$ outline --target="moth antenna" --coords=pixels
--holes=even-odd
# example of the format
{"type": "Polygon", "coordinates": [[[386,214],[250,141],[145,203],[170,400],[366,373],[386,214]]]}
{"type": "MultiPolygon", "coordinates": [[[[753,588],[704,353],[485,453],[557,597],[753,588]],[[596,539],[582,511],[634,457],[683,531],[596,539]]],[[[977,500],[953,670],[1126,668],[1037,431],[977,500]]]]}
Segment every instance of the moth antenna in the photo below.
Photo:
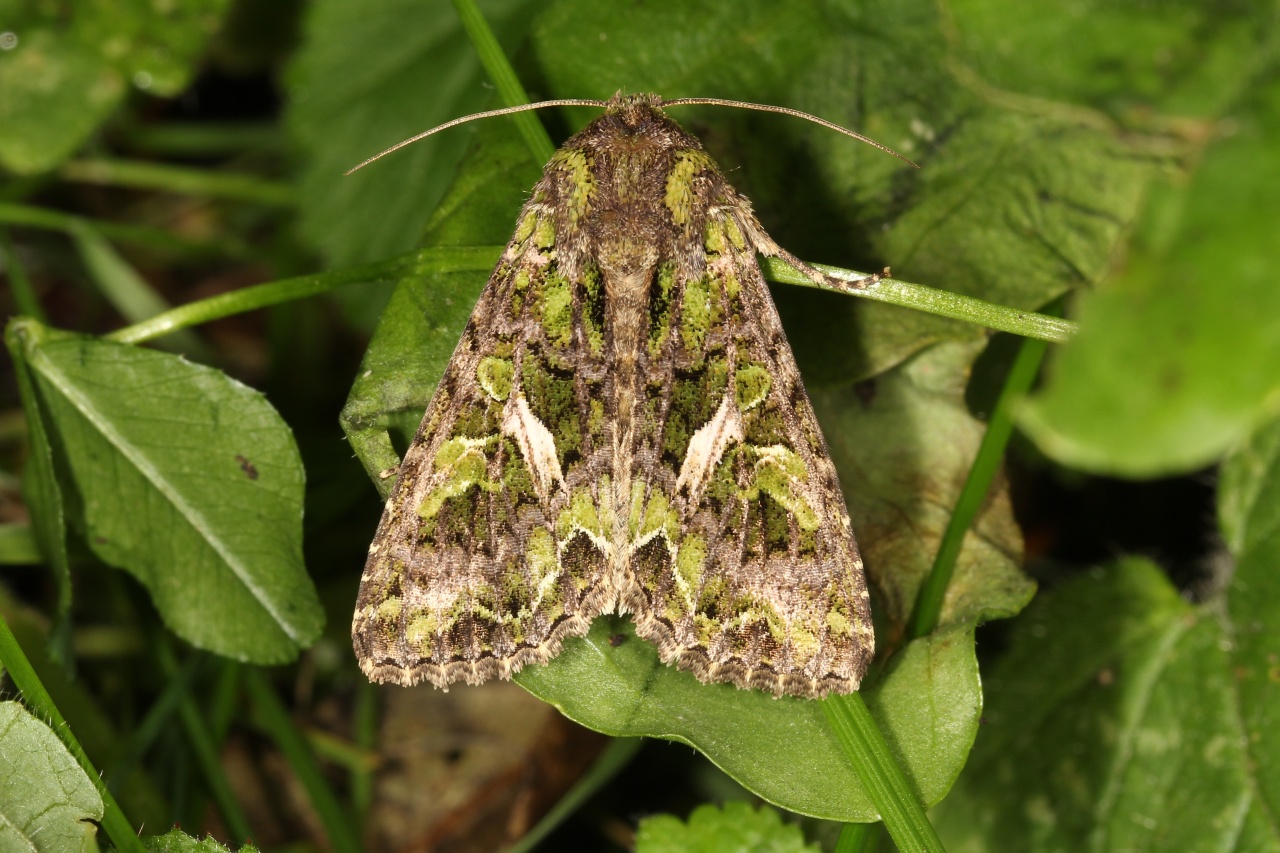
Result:
{"type": "Polygon", "coordinates": [[[497,109],[476,113],[451,120],[400,142],[367,159],[344,173],[348,175],[381,158],[413,143],[442,131],[470,121],[551,107],[574,106],[606,107],[608,102],[592,99],[557,99],[497,109]]]}
{"type": "Polygon", "coordinates": [[[707,105],[735,107],[760,111],[778,113],[807,120],[861,141],[890,154],[900,159],[916,168],[920,168],[918,164],[889,147],[863,135],[811,114],[790,108],[772,105],[713,98],[680,98],[662,102],[662,107],[690,105],[707,105]]]}

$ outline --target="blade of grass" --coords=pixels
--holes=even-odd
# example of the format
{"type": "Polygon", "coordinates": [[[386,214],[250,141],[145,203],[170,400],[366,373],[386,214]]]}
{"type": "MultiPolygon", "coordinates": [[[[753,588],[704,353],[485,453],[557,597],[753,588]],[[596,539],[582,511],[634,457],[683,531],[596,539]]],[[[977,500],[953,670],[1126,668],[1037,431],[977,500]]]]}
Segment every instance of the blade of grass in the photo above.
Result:
{"type": "Polygon", "coordinates": [[[82,224],[87,224],[104,237],[115,241],[158,249],[196,257],[241,258],[253,257],[255,253],[242,241],[224,238],[214,241],[195,241],[184,239],[162,229],[81,217],[34,206],[0,202],[0,222],[10,225],[57,231],[69,234],[82,224]]]}
{"type": "Polygon", "coordinates": [[[616,774],[629,763],[643,745],[644,738],[615,738],[588,770],[540,821],[515,844],[505,849],[502,853],[529,853],[565,819],[575,811],[616,774]]]}
{"type": "Polygon", "coordinates": [[[135,831],[78,741],[36,674],[9,627],[7,620],[0,616],[0,661],[32,712],[46,721],[63,742],[98,790],[104,804],[103,828],[116,848],[124,853],[144,853],[144,849],[135,831]]]}
{"type": "Polygon", "coordinates": [[[916,796],[859,694],[854,693],[843,696],[832,696],[822,701],[823,712],[849,757],[854,768],[880,814],[885,827],[900,850],[934,853],[944,849],[916,796]]]}
{"type": "Polygon", "coordinates": [[[244,672],[244,682],[263,728],[284,755],[307,794],[311,804],[325,827],[330,844],[336,853],[360,853],[362,845],[351,821],[324,778],[309,745],[260,669],[247,667],[244,672]]]}
{"type": "MultiPolygon", "coordinates": [[[[929,635],[937,626],[946,592],[966,533],[980,510],[1001,463],[1013,429],[1012,405],[1029,391],[1037,375],[1046,350],[1046,341],[1027,338],[1021,344],[989,419],[987,428],[943,536],[929,575],[922,586],[908,627],[909,637],[913,639],[929,635]]],[[[1059,310],[1056,302],[1052,311],[1059,310]]]]}
{"type": "MultiPolygon", "coordinates": [[[[940,316],[962,320],[996,330],[1063,344],[1079,329],[1074,323],[1057,317],[1015,309],[922,285],[886,278],[871,286],[854,291],[822,287],[779,258],[761,258],[761,265],[769,281],[830,290],[922,311],[940,316]]],[[[816,268],[836,278],[851,281],[865,278],[866,274],[815,263],[816,268]]]]}
{"type": "Polygon", "coordinates": [[[55,620],[48,642],[49,656],[70,670],[73,660],[70,613],[72,604],[72,589],[64,502],[55,467],[50,433],[33,377],[28,368],[29,341],[23,325],[11,322],[5,330],[5,342],[13,363],[20,396],[27,423],[29,452],[21,491],[32,518],[32,531],[42,557],[53,576],[58,593],[55,620]]]}
{"type": "Polygon", "coordinates": [[[195,678],[199,673],[204,659],[193,654],[173,677],[169,678],[163,691],[136,726],[124,747],[112,763],[104,768],[104,780],[113,791],[117,791],[122,780],[126,779],[156,741],[178,707],[184,695],[188,694],[195,678]]]}
{"type": "MultiPolygon", "coordinates": [[[[529,103],[529,98],[491,29],[473,0],[453,0],[453,4],[487,73],[497,89],[503,106],[517,106],[529,103]]],[[[533,155],[535,163],[546,163],[555,152],[555,146],[534,113],[530,111],[513,114],[512,118],[533,155]]]]}
{"type": "Polygon", "coordinates": [[[198,123],[178,122],[152,122],[149,118],[147,123],[132,124],[124,133],[124,140],[129,146],[162,156],[191,157],[220,157],[248,152],[279,151],[287,148],[287,140],[278,124],[246,122],[202,122],[198,123]]]}
{"type": "Polygon", "coordinates": [[[372,264],[256,285],[183,305],[139,323],[116,331],[106,336],[110,340],[133,344],[149,341],[174,331],[225,317],[323,293],[349,284],[393,281],[408,274],[419,273],[490,269],[502,250],[497,247],[463,248],[446,247],[419,250],[372,264]]]}
{"type": "Polygon", "coordinates": [[[107,159],[70,160],[60,168],[58,174],[65,180],[95,184],[157,190],[167,192],[230,199],[279,206],[292,206],[296,198],[291,185],[266,180],[252,175],[182,167],[167,164],[107,159]]]}
{"type": "Polygon", "coordinates": [[[215,742],[222,742],[227,737],[236,710],[236,706],[241,694],[241,680],[243,665],[235,661],[220,657],[218,672],[209,709],[208,720],[215,742]]]}
{"type": "Polygon", "coordinates": [[[304,733],[308,743],[316,755],[329,761],[353,774],[358,773],[372,774],[379,764],[379,757],[375,749],[368,749],[354,742],[318,728],[308,727],[304,733]]]}
{"type": "Polygon", "coordinates": [[[7,523],[0,525],[0,565],[34,565],[41,561],[40,551],[31,526],[27,524],[7,523]]]}
{"type": "MultiPolygon", "coordinates": [[[[236,799],[232,786],[223,769],[214,738],[190,691],[178,694],[178,711],[188,743],[194,753],[203,779],[231,836],[241,844],[253,836],[247,817],[236,799]]],[[[151,644],[156,661],[163,675],[171,683],[179,678],[180,668],[167,638],[157,630],[153,630],[151,644]]]]}
{"type": "Polygon", "coordinates": [[[835,847],[833,853],[872,853],[879,841],[881,824],[844,824],[842,828],[835,847]]]}
{"type": "MultiPolygon", "coordinates": [[[[352,722],[354,739],[357,745],[376,754],[378,731],[378,689],[370,682],[360,678],[357,688],[352,722]]],[[[374,771],[361,768],[354,768],[351,773],[351,788],[353,805],[358,822],[363,826],[372,804],[374,796],[374,771]]]]}
{"type": "MultiPolygon", "coordinates": [[[[171,307],[115,249],[109,242],[86,223],[80,222],[72,229],[71,234],[86,270],[104,296],[121,315],[135,324],[163,313],[171,307]]],[[[210,354],[206,345],[190,331],[177,330],[161,345],[168,349],[187,353],[208,361],[210,354]]]]}
{"type": "Polygon", "coordinates": [[[8,280],[19,313],[36,319],[42,322],[46,319],[41,305],[35,295],[34,289],[19,258],[8,229],[0,228],[0,250],[3,254],[3,268],[8,280]]]}

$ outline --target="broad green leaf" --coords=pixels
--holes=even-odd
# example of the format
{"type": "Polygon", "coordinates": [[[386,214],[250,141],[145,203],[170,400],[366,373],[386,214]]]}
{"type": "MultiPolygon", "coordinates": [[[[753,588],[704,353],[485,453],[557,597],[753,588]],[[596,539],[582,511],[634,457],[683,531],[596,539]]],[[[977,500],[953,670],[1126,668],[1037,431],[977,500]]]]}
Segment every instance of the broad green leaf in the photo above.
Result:
{"type": "Polygon", "coordinates": [[[323,616],[315,589],[303,568],[301,550],[303,472],[291,432],[262,396],[219,372],[170,355],[51,330],[27,319],[15,322],[54,442],[67,474],[62,481],[84,528],[86,542],[102,560],[132,573],[149,591],[163,619],[174,631],[197,646],[248,662],[277,663],[291,660],[320,634],[323,616]]]}
{"type": "MultiPolygon", "coordinates": [[[[320,0],[308,6],[303,47],[289,70],[291,97],[287,119],[306,156],[300,191],[301,234],[335,265],[375,260],[413,248],[449,182],[472,133],[465,128],[443,133],[344,178],[343,172],[391,145],[445,121],[492,106],[492,90],[484,84],[483,72],[451,6],[430,0],[320,0]]],[[[492,0],[479,5],[509,51],[520,43],[530,10],[539,0],[492,0]]]]}
{"type": "Polygon", "coordinates": [[[227,0],[192,0],[188,2],[160,4],[142,0],[101,3],[52,4],[8,1],[0,5],[0,25],[15,38],[0,54],[0,165],[19,173],[35,173],[51,169],[76,151],[121,101],[129,85],[162,96],[176,95],[191,80],[193,62],[220,22],[227,0]]]}
{"type": "Polygon", "coordinates": [[[43,686],[75,735],[82,748],[109,779],[112,791],[123,812],[135,823],[142,826],[165,826],[174,812],[154,779],[136,765],[132,772],[115,772],[122,755],[129,748],[129,738],[116,725],[113,716],[115,710],[104,707],[101,699],[90,690],[84,678],[73,678],[66,666],[52,659],[48,618],[45,614],[15,599],[5,587],[0,586],[0,616],[7,624],[43,686]]]}
{"type": "MultiPolygon", "coordinates": [[[[692,675],[660,662],[656,647],[635,637],[630,620],[614,616],[597,618],[586,637],[567,642],[562,653],[546,665],[525,667],[514,680],[577,722],[610,735],[658,737],[690,744],[748,789],[772,803],[798,813],[842,821],[866,822],[878,819],[878,814],[816,701],[770,695],[725,684],[704,685],[692,675]]],[[[943,797],[961,769],[976,732],[982,701],[971,628],[952,628],[911,643],[894,656],[884,676],[862,690],[862,696],[922,802],[931,806],[943,797]]]]}
{"type": "MultiPolygon", "coordinates": [[[[768,102],[806,110],[850,127],[916,158],[924,166],[919,172],[882,152],[798,120],[721,108],[673,109],[675,117],[701,136],[738,188],[754,201],[763,224],[780,243],[803,258],[871,272],[889,265],[900,278],[1029,310],[1103,273],[1135,212],[1152,167],[1117,143],[1117,136],[1062,117],[1037,117],[985,102],[959,83],[943,63],[948,46],[933,2],[747,2],[717,6],[653,3],[629,8],[621,28],[614,7],[585,0],[566,0],[550,7],[534,29],[533,47],[553,91],[558,95],[606,97],[615,89],[656,91],[666,96],[705,95],[768,102]],[[909,73],[903,73],[902,56],[916,57],[909,73]]],[[[983,337],[979,328],[915,312],[794,288],[774,290],[809,388],[873,376],[935,341],[983,337]]]]}
{"type": "Polygon", "coordinates": [[[1249,766],[1262,811],[1271,816],[1268,823],[1272,847],[1280,850],[1280,834],[1273,817],[1280,812],[1280,420],[1272,420],[1224,465],[1219,488],[1219,515],[1237,564],[1227,595],[1227,614],[1233,628],[1231,652],[1240,719],[1245,731],[1249,766]]]}
{"type": "Polygon", "coordinates": [[[92,782],[52,730],[31,714],[18,702],[0,702],[0,851],[7,853],[64,853],[97,851],[95,821],[101,821],[104,809],[102,800],[92,782]]]}
{"type": "MultiPolygon", "coordinates": [[[[172,307],[98,231],[86,223],[76,223],[70,233],[85,269],[102,294],[128,323],[137,323],[161,313],[172,307]]],[[[208,352],[208,348],[190,329],[181,329],[161,339],[160,347],[178,350],[199,357],[208,352]]]]}
{"type": "Polygon", "coordinates": [[[1153,477],[1195,470],[1220,458],[1280,405],[1280,294],[1275,273],[1280,267],[1280,242],[1275,239],[1275,212],[1280,206],[1280,85],[1273,82],[1233,112],[1233,134],[1214,143],[1191,178],[1160,186],[1120,278],[1106,288],[1080,301],[1078,316],[1082,330],[1051,365],[1050,382],[1022,413],[1021,423],[1044,451],[1068,465],[1124,476],[1153,477]]]}
{"type": "MultiPolygon", "coordinates": [[[[148,853],[228,853],[228,848],[218,842],[210,836],[200,839],[194,838],[177,829],[172,829],[163,835],[149,836],[142,839],[148,853]]],[[[258,849],[254,844],[246,844],[238,848],[238,853],[257,853],[258,849]]]]}
{"type": "Polygon", "coordinates": [[[69,643],[69,615],[72,603],[72,590],[67,544],[66,518],[61,486],[58,481],[45,415],[38,402],[33,377],[26,358],[26,344],[21,323],[10,323],[5,329],[5,342],[13,363],[26,417],[29,449],[22,484],[23,497],[32,517],[31,529],[41,557],[48,566],[58,591],[57,611],[60,628],[53,644],[58,657],[65,658],[69,643]]]}
{"type": "Polygon", "coordinates": [[[1236,2],[1227,3],[1179,2],[1158,7],[1101,0],[1053,0],[1032,4],[1008,0],[952,0],[947,5],[954,32],[957,59],[1000,93],[1018,93],[1046,100],[1026,106],[1053,109],[1050,99],[1083,103],[1121,118],[1141,120],[1142,114],[1161,113],[1175,116],[1216,115],[1231,101],[1254,70],[1263,41],[1257,34],[1272,24],[1271,7],[1264,3],[1236,2]]]}
{"type": "Polygon", "coordinates": [[[1228,547],[1237,556],[1249,551],[1280,530],[1280,419],[1265,424],[1226,460],[1221,467],[1218,492],[1218,519],[1220,529],[1228,547]]]}
{"type": "MultiPolygon", "coordinates": [[[[0,525],[0,565],[18,565],[39,563],[42,556],[31,524],[5,523],[0,525]]],[[[28,507],[32,502],[27,499],[28,507]]]]}
{"type": "Polygon", "coordinates": [[[733,801],[721,807],[706,805],[696,808],[685,823],[672,815],[657,815],[643,819],[636,830],[635,853],[819,853],[819,848],[805,843],[800,827],[784,823],[777,812],[767,807],[756,809],[744,802],[733,801]]]}
{"type": "MultiPolygon", "coordinates": [[[[385,498],[395,480],[380,474],[399,465],[400,455],[416,432],[427,405],[469,318],[487,274],[482,272],[415,274],[406,275],[396,286],[369,345],[340,420],[348,438],[385,498]]],[[[427,242],[439,246],[493,246],[492,265],[513,230],[517,213],[535,173],[522,142],[507,128],[492,125],[479,130],[486,140],[496,136],[499,140],[486,147],[488,153],[453,186],[430,223],[427,242]]]]}
{"type": "MultiPolygon", "coordinates": [[[[964,399],[968,369],[981,345],[975,342],[951,342],[931,347],[883,375],[863,383],[818,389],[811,396],[838,471],[865,563],[877,594],[877,645],[885,650],[901,642],[905,625],[936,551],[986,427],[968,412],[964,399]]],[[[968,626],[1017,613],[1029,601],[1035,587],[1020,570],[1022,538],[1002,483],[966,535],[938,624],[968,626]]]]}
{"type": "Polygon", "coordinates": [[[1280,850],[1280,834],[1265,815],[1275,813],[1275,788],[1268,789],[1267,773],[1275,770],[1275,701],[1257,706],[1249,702],[1250,689],[1268,690],[1265,648],[1276,649],[1274,629],[1280,597],[1265,585],[1251,588],[1244,564],[1230,591],[1231,620],[1239,620],[1239,604],[1246,603],[1254,622],[1225,620],[1219,607],[1188,605],[1149,561],[1131,559],[1072,580],[1042,596],[1015,622],[1007,654],[986,675],[985,723],[965,772],[947,800],[933,814],[948,851],[1003,849],[1105,851],[1127,849],[1280,850]],[[1252,654],[1240,646],[1241,628],[1249,628],[1255,638],[1252,654]]]}

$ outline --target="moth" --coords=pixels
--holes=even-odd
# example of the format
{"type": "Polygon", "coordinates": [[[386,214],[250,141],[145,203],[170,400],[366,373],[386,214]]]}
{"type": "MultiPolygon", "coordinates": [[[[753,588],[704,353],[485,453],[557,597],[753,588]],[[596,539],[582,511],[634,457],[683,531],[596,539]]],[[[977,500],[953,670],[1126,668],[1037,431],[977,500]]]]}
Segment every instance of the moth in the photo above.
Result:
{"type": "Polygon", "coordinates": [[[837,282],[777,246],[698,141],[663,112],[665,106],[716,101],[619,94],[608,101],[559,101],[538,105],[593,104],[604,112],[555,152],[519,215],[514,234],[486,285],[404,459],[369,552],[352,623],[353,643],[361,668],[373,681],[477,684],[549,660],[602,613],[630,614],[638,636],[656,645],[661,659],[701,679],[803,698],[856,691],[875,648],[866,579],[836,474],[756,256],[779,257],[818,283],[846,288],[871,285],[879,277],[837,282]]]}

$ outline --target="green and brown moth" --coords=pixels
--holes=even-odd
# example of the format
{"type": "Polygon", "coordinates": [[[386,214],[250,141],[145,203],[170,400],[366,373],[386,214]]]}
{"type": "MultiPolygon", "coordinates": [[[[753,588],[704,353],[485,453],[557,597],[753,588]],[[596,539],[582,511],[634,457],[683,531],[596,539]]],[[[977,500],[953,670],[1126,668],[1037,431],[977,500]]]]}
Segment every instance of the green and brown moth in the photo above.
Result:
{"type": "Polygon", "coordinates": [[[855,691],[874,652],[867,583],[835,471],[758,263],[757,254],[781,258],[820,284],[846,288],[872,285],[877,275],[853,283],[833,280],[778,247],[696,139],[663,113],[663,106],[706,102],[619,95],[601,105],[605,111],[555,153],[520,214],[514,235],[488,281],[401,466],[362,575],[352,632],[360,667],[374,681],[477,684],[553,658],[566,638],[584,635],[596,615],[630,613],[639,636],[657,645],[661,659],[708,681],[803,697],[855,691]]]}

